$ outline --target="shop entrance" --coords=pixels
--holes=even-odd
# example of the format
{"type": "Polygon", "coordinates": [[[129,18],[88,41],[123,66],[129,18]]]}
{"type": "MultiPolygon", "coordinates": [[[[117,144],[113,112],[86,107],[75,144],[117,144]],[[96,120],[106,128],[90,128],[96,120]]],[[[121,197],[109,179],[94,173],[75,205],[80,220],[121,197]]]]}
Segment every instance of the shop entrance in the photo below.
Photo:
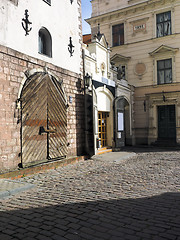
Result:
{"type": "Polygon", "coordinates": [[[98,112],[98,130],[99,146],[101,148],[107,146],[107,118],[109,113],[105,112],[98,112]]]}

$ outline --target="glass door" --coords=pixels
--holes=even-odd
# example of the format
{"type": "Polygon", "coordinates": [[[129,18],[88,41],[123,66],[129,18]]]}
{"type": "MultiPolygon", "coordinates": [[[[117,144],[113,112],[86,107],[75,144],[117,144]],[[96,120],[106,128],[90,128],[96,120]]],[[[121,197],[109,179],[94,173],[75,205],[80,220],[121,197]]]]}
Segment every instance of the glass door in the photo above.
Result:
{"type": "Polygon", "coordinates": [[[98,112],[98,133],[99,143],[99,147],[102,147],[100,148],[107,146],[107,119],[108,113],[106,112],[98,112]]]}

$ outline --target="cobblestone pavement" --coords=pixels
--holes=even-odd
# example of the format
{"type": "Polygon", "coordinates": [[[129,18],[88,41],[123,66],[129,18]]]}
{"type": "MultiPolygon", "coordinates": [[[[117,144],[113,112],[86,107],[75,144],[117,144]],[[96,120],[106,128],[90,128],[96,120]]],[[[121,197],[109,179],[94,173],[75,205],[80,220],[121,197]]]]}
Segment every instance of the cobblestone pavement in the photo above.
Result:
{"type": "Polygon", "coordinates": [[[29,240],[119,240],[144,240],[148,239],[155,240],[167,239],[172,240],[180,240],[180,151],[147,152],[139,151],[136,155],[130,158],[117,160],[109,157],[106,161],[104,156],[72,165],[67,166],[46,172],[22,178],[22,182],[30,183],[36,186],[30,190],[0,201],[0,240],[12,239],[29,240]]]}

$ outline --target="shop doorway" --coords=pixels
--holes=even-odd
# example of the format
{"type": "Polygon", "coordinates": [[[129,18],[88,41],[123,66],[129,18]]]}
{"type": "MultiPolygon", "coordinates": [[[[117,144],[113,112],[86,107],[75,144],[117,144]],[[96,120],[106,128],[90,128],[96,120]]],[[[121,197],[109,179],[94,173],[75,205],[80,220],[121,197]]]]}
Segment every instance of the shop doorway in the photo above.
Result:
{"type": "Polygon", "coordinates": [[[99,144],[99,148],[106,147],[107,145],[107,118],[109,114],[108,112],[98,112],[98,132],[99,144]]]}

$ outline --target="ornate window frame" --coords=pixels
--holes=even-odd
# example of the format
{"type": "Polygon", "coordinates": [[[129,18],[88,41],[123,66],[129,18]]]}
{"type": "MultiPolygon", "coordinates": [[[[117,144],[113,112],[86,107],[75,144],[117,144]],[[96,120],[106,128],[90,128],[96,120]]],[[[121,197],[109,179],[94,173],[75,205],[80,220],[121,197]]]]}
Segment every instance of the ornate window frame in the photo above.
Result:
{"type": "Polygon", "coordinates": [[[159,39],[163,37],[166,37],[170,36],[175,33],[175,18],[174,11],[174,7],[169,7],[167,8],[162,10],[162,9],[157,11],[153,11],[152,16],[154,19],[153,35],[154,38],[158,38],[159,39]],[[161,37],[157,37],[157,15],[162,13],[166,13],[167,12],[171,12],[171,33],[170,35],[166,35],[161,37]]]}
{"type": "Polygon", "coordinates": [[[167,84],[171,84],[176,82],[176,71],[175,56],[176,52],[180,49],[178,48],[173,48],[168,46],[162,45],[160,47],[156,49],[152,52],[149,53],[149,54],[153,59],[153,80],[152,78],[153,85],[158,85],[162,86],[164,84],[158,84],[157,73],[157,62],[161,60],[172,59],[172,82],[170,83],[165,83],[167,84]]]}

